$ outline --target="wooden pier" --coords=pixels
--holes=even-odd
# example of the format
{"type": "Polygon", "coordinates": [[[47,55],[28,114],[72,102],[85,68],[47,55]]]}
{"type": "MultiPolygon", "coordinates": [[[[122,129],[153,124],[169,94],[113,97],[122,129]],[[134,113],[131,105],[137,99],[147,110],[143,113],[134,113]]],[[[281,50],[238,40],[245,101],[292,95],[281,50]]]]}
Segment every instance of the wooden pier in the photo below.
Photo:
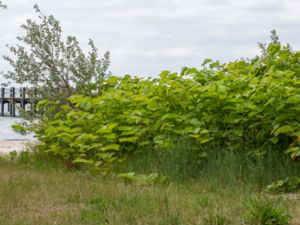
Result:
{"type": "Polygon", "coordinates": [[[17,88],[13,87],[7,88],[1,87],[0,90],[0,116],[10,116],[14,117],[16,116],[17,106],[18,106],[25,110],[26,109],[26,105],[30,105],[30,108],[32,108],[29,96],[31,89],[24,88],[17,88]]]}

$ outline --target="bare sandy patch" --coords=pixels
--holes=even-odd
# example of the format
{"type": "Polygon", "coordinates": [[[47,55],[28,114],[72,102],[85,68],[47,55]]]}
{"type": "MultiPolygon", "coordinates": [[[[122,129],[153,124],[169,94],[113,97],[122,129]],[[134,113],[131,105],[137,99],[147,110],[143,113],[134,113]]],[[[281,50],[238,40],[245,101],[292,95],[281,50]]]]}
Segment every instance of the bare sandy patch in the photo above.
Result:
{"type": "Polygon", "coordinates": [[[30,141],[31,140],[3,140],[5,141],[0,141],[0,154],[7,154],[13,151],[19,152],[25,150],[27,145],[30,141]]]}

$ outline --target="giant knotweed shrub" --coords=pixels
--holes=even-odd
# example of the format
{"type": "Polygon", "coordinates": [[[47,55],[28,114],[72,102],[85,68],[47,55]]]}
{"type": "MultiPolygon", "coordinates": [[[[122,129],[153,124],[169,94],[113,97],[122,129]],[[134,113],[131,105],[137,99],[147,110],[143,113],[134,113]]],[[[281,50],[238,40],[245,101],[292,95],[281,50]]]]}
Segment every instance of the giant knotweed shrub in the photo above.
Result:
{"type": "MultiPolygon", "coordinates": [[[[282,46],[273,35],[273,41],[267,46],[262,48],[262,55],[248,60],[240,60],[223,64],[209,60],[205,60],[201,69],[191,68],[184,68],[180,74],[163,71],[159,77],[146,79],[128,76],[122,77],[111,76],[100,83],[102,95],[91,97],[76,95],[70,98],[73,108],[65,107],[52,118],[46,117],[35,131],[45,151],[76,163],[83,163],[102,167],[123,159],[130,153],[148,146],[159,149],[170,148],[178,138],[189,139],[200,146],[212,144],[238,151],[252,146],[259,154],[267,148],[280,144],[280,136],[295,136],[300,135],[300,122],[298,114],[300,110],[300,52],[293,52],[289,46],[282,46]]],[[[187,147],[186,151],[192,151],[187,147]]]]}

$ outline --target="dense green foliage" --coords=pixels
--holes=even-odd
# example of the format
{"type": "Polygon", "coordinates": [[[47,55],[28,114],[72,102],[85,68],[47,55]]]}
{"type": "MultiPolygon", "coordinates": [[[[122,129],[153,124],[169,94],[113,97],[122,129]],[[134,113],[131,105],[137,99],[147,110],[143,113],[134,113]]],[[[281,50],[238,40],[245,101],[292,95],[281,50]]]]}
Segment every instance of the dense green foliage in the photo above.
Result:
{"type": "Polygon", "coordinates": [[[264,199],[255,198],[250,200],[250,209],[248,213],[249,214],[247,220],[248,220],[246,224],[257,225],[288,225],[291,217],[289,214],[287,214],[285,209],[279,205],[277,201],[265,199],[264,199]]]}
{"type": "Polygon", "coordinates": [[[267,186],[266,191],[270,193],[285,193],[296,192],[300,187],[300,178],[298,177],[286,177],[285,179],[274,182],[267,186]]]}
{"type": "MultiPolygon", "coordinates": [[[[38,106],[49,109],[35,131],[43,149],[47,153],[53,154],[73,163],[87,164],[102,168],[116,161],[122,161],[130,154],[137,151],[156,150],[163,151],[177,144],[179,139],[192,143],[186,151],[192,151],[204,156],[204,147],[213,146],[234,151],[240,151],[247,148],[252,149],[250,154],[259,155],[270,149],[281,149],[286,150],[294,137],[300,134],[300,121],[298,115],[300,108],[300,52],[293,52],[289,45],[284,46],[279,43],[274,31],[271,36],[272,42],[267,46],[261,45],[262,54],[252,59],[243,59],[223,64],[209,60],[205,60],[200,69],[192,68],[184,68],[179,74],[166,71],[162,72],[159,77],[146,79],[128,76],[122,77],[111,76],[97,84],[101,87],[101,95],[94,97],[82,95],[74,95],[69,99],[73,107],[65,106],[61,107],[54,102],[41,101],[38,106]],[[52,116],[52,110],[56,111],[59,106],[59,112],[52,116]]],[[[298,147],[294,147],[289,152],[297,151],[298,147]]]]}

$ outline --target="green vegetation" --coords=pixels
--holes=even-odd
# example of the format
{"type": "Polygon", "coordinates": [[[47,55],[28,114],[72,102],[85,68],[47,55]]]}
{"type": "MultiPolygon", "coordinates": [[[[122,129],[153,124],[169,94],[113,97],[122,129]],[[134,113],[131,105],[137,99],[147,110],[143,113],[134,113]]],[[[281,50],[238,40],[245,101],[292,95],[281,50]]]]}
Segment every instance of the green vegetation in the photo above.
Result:
{"type": "Polygon", "coordinates": [[[251,199],[250,202],[250,208],[249,212],[248,219],[249,224],[258,225],[288,225],[289,223],[290,217],[283,208],[280,207],[280,203],[277,203],[279,202],[272,200],[274,201],[263,199],[251,199]]]}
{"type": "Polygon", "coordinates": [[[86,56],[79,47],[75,37],[68,37],[65,42],[61,40],[61,29],[58,21],[51,16],[45,16],[34,6],[41,19],[40,23],[29,20],[23,27],[27,33],[18,39],[25,44],[31,46],[27,52],[22,46],[9,48],[16,58],[5,57],[14,66],[14,70],[5,76],[20,83],[31,82],[36,88],[46,91],[40,93],[41,99],[37,105],[40,118],[29,126],[15,125],[14,129],[23,132],[29,130],[34,132],[39,142],[28,152],[24,152],[19,155],[13,153],[0,158],[0,220],[2,224],[99,224],[224,225],[228,224],[275,225],[299,224],[299,194],[282,195],[282,193],[298,191],[300,166],[296,162],[300,154],[300,122],[298,114],[300,110],[300,52],[293,51],[289,45],[284,46],[278,40],[276,33],[272,30],[271,41],[268,45],[260,44],[262,52],[260,56],[223,63],[206,59],[200,68],[183,68],[180,73],[162,72],[159,77],[147,79],[129,76],[119,77],[106,74],[109,63],[108,53],[99,61],[95,45],[90,41],[91,52],[86,56]],[[266,192],[279,194],[272,195],[266,192]]]}
{"type": "MultiPolygon", "coordinates": [[[[205,164],[199,171],[199,177],[192,179],[179,180],[172,176],[171,167],[166,175],[172,178],[165,182],[144,182],[144,178],[139,181],[128,182],[114,174],[101,175],[90,172],[76,170],[70,171],[64,168],[54,159],[50,159],[40,152],[25,152],[19,155],[13,154],[3,157],[0,161],[0,205],[0,220],[2,225],[49,224],[71,225],[82,224],[101,224],[136,225],[140,224],[153,225],[203,225],[278,224],[288,224],[295,225],[299,224],[300,212],[299,194],[279,195],[264,194],[265,187],[272,181],[277,180],[287,175],[292,177],[299,173],[300,169],[298,164],[291,164],[289,159],[281,154],[271,154],[263,158],[248,158],[224,150],[223,154],[210,154],[205,164]]],[[[138,166],[149,162],[147,158],[133,158],[130,166],[136,165],[136,171],[144,172],[138,166]]],[[[151,161],[151,167],[162,169],[162,162],[168,163],[169,158],[161,158],[160,162],[151,161]]],[[[172,166],[181,178],[186,171],[181,173],[175,169],[186,166],[185,159],[172,166]]],[[[141,173],[135,172],[136,177],[141,173]]],[[[192,166],[186,170],[192,170],[192,166]]]]}
{"type": "Polygon", "coordinates": [[[286,193],[293,192],[297,191],[300,187],[300,178],[298,177],[287,177],[283,180],[281,180],[274,182],[271,184],[267,186],[266,191],[270,193],[286,193]]]}
{"type": "Polygon", "coordinates": [[[8,80],[20,84],[26,85],[30,84],[37,91],[37,96],[33,95],[32,100],[36,98],[58,101],[62,104],[67,104],[67,98],[74,94],[92,95],[100,92],[100,88],[97,84],[108,75],[107,71],[110,64],[109,52],[106,52],[102,58],[100,58],[96,47],[93,40],[89,40],[88,45],[90,50],[86,53],[82,50],[76,37],[70,35],[64,36],[60,22],[51,15],[47,16],[40,11],[38,5],[33,5],[38,17],[37,21],[29,19],[21,27],[25,35],[17,37],[17,44],[14,46],[8,46],[12,56],[7,55],[3,58],[11,65],[11,70],[4,73],[4,77],[8,80]]]}
{"type": "Polygon", "coordinates": [[[179,74],[166,71],[162,72],[159,77],[146,79],[127,76],[123,77],[109,76],[96,84],[101,88],[101,93],[95,96],[79,95],[72,95],[69,99],[70,103],[62,106],[60,102],[45,100],[39,102],[38,109],[43,111],[43,118],[33,130],[40,142],[39,149],[49,155],[54,156],[75,167],[82,167],[102,171],[110,171],[120,164],[125,163],[131,157],[144,155],[172,153],[180,158],[181,154],[193,158],[187,162],[197,166],[207,155],[210,148],[218,154],[224,151],[246,153],[249,157],[264,155],[268,152],[286,151],[294,158],[298,156],[299,149],[297,142],[290,146],[294,138],[300,135],[300,122],[298,114],[300,107],[300,83],[299,79],[300,65],[300,52],[294,52],[289,45],[283,47],[274,31],[271,36],[272,42],[266,46],[262,46],[262,54],[252,59],[243,59],[223,64],[209,60],[204,60],[202,69],[190,68],[184,68],[179,74]],[[180,152],[172,151],[180,148],[180,152]]]}

